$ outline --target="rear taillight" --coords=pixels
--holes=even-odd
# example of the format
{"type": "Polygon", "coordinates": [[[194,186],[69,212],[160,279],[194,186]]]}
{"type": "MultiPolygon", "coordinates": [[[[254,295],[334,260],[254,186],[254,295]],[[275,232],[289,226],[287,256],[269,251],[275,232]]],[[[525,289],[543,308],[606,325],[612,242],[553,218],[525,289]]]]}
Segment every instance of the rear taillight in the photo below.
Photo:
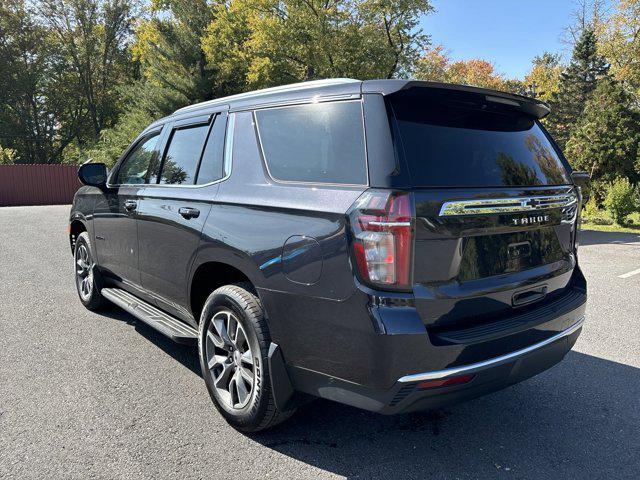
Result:
{"type": "Polygon", "coordinates": [[[413,219],[413,209],[410,194],[403,192],[393,192],[372,190],[364,193],[355,203],[349,212],[349,216],[353,237],[353,253],[358,275],[363,282],[372,286],[389,289],[410,290],[412,283],[413,219]]]}
{"type": "Polygon", "coordinates": [[[582,198],[580,187],[576,187],[572,195],[571,194],[569,205],[561,209],[561,224],[571,225],[571,239],[575,249],[578,249],[577,231],[579,227],[581,202],[582,198]]]}

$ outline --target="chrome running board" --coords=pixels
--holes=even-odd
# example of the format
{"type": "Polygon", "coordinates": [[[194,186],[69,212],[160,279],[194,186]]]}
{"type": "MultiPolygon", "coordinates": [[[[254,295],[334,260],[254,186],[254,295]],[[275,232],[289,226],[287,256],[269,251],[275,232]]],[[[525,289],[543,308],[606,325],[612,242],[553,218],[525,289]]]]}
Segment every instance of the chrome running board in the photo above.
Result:
{"type": "Polygon", "coordinates": [[[197,344],[198,332],[193,327],[166,313],[126,291],[118,288],[103,288],[100,293],[110,301],[123,309],[154,329],[178,343],[193,345],[197,344]]]}

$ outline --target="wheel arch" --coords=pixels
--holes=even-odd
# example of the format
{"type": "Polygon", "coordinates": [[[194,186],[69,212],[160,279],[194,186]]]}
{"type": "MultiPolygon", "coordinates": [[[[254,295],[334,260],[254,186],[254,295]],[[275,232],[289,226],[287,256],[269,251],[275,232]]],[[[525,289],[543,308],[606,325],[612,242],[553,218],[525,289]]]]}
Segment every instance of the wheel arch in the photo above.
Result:
{"type": "Polygon", "coordinates": [[[215,259],[207,259],[209,260],[199,262],[197,266],[193,270],[189,284],[189,290],[188,295],[191,312],[196,322],[199,323],[200,315],[205,302],[210,293],[216,289],[224,285],[242,283],[247,283],[251,285],[257,295],[255,275],[251,274],[246,266],[239,265],[238,263],[215,259]]]}
{"type": "Polygon", "coordinates": [[[88,232],[87,226],[83,221],[77,217],[72,219],[69,225],[69,238],[71,251],[72,255],[75,251],[75,244],[79,235],[84,232],[88,232]]]}

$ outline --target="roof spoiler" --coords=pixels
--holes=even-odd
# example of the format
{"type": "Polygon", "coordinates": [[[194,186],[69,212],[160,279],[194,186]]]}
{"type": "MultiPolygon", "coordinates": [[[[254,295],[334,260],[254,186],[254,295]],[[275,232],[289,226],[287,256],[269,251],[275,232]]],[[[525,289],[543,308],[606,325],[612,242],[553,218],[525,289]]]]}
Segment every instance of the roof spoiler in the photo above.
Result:
{"type": "Polygon", "coordinates": [[[484,95],[486,101],[511,106],[520,111],[539,119],[546,117],[550,112],[550,108],[544,103],[534,99],[519,95],[500,91],[465,85],[412,80],[369,80],[362,83],[362,93],[378,93],[387,96],[392,95],[400,91],[404,91],[414,88],[425,88],[460,91],[484,95]]]}

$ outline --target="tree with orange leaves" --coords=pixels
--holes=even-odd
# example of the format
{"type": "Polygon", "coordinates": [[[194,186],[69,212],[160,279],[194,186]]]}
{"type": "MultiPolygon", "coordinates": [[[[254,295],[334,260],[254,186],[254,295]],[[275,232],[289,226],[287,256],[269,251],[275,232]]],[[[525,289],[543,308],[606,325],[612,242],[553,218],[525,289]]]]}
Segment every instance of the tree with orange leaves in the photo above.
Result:
{"type": "Polygon", "coordinates": [[[499,90],[521,92],[522,84],[516,80],[508,80],[500,73],[496,71],[494,66],[491,62],[481,59],[452,61],[442,45],[438,45],[425,51],[422,57],[418,60],[414,74],[415,78],[424,80],[477,86],[499,90]]]}

